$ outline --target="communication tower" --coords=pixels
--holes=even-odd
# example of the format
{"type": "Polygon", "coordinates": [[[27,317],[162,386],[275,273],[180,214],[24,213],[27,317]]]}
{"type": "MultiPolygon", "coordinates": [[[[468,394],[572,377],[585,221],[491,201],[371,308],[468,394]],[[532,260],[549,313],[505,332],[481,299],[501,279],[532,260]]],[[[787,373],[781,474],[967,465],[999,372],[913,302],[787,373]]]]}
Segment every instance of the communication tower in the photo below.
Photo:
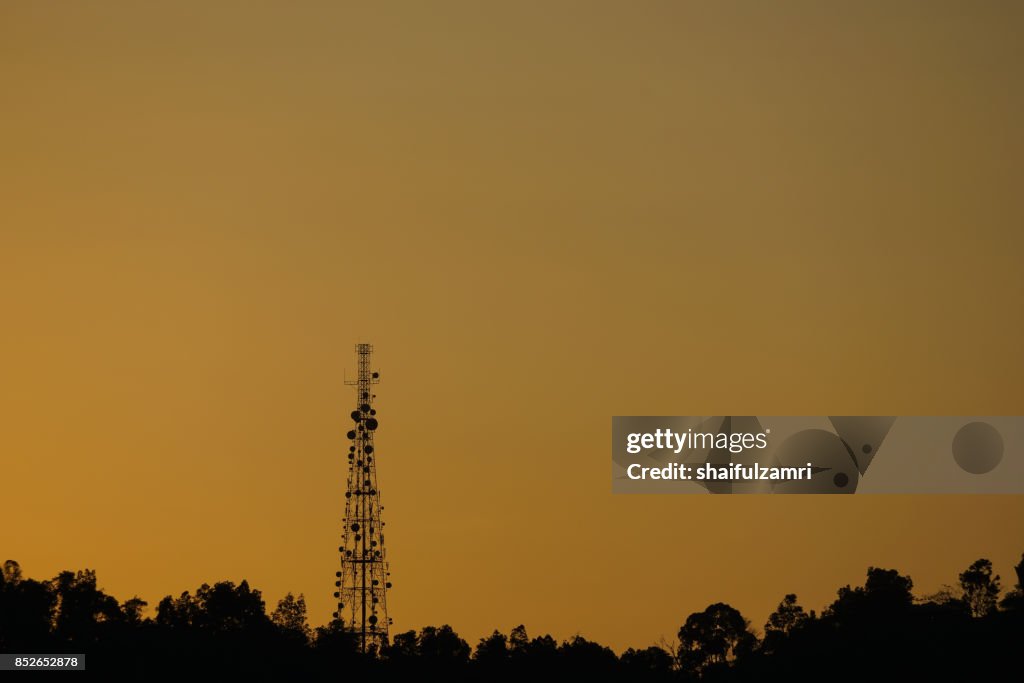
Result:
{"type": "Polygon", "coordinates": [[[350,442],[347,457],[348,470],[342,543],[339,547],[340,570],[336,572],[336,588],[337,610],[334,614],[345,630],[353,634],[361,652],[376,651],[387,642],[390,620],[387,613],[386,594],[391,585],[382,529],[380,493],[377,478],[377,454],[374,444],[374,437],[379,425],[374,404],[373,387],[380,382],[379,372],[371,370],[372,344],[356,344],[358,371],[356,380],[347,380],[346,384],[354,386],[356,391],[356,408],[350,414],[353,426],[346,436],[350,442]]]}

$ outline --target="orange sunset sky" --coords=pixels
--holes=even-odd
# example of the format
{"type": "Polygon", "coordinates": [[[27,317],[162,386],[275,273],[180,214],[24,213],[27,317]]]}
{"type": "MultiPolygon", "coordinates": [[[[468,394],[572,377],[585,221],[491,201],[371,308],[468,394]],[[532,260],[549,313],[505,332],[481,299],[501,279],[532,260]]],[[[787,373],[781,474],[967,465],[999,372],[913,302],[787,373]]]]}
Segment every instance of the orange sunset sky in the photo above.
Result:
{"type": "Polygon", "coordinates": [[[909,572],[919,593],[934,592],[979,557],[989,557],[1006,584],[1024,548],[1024,499],[1018,496],[908,497],[612,496],[608,472],[611,415],[1023,414],[1024,410],[1024,194],[1020,189],[1024,148],[1024,4],[1009,2],[273,2],[58,3],[0,1],[0,553],[37,579],[83,566],[97,569],[101,587],[123,600],[137,594],[151,603],[208,581],[249,579],[272,605],[287,591],[305,593],[314,625],[329,619],[341,520],[354,342],[373,342],[380,371],[378,461],[394,589],[388,595],[395,631],[448,622],[468,640],[524,622],[530,634],[583,635],[619,649],[673,637],[688,614],[720,600],[738,607],[758,628],[787,591],[817,610],[874,564],[909,572]]]}

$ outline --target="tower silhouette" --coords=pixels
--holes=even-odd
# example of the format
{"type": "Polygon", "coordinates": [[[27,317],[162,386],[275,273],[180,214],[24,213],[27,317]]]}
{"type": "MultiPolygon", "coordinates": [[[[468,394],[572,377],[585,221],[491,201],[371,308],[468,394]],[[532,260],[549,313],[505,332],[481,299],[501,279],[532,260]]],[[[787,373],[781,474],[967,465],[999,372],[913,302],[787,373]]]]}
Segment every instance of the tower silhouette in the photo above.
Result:
{"type": "Polygon", "coordinates": [[[348,470],[342,543],[339,549],[341,569],[336,574],[337,611],[333,614],[354,637],[361,652],[375,650],[387,642],[390,620],[387,615],[386,592],[391,586],[382,530],[380,492],[377,481],[377,455],[374,445],[374,436],[379,424],[373,404],[375,397],[373,386],[379,383],[379,372],[371,370],[372,344],[356,344],[358,378],[345,383],[356,388],[356,408],[350,413],[354,426],[347,434],[350,444],[347,456],[348,470]]]}

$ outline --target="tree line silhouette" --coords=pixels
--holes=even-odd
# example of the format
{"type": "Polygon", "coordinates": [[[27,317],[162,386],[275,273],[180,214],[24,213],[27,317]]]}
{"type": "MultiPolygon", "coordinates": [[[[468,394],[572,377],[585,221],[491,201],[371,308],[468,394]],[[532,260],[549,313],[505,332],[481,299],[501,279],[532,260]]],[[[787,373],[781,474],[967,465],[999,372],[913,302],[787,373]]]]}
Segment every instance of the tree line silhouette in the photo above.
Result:
{"type": "Polygon", "coordinates": [[[153,617],[142,616],[147,603],[136,596],[122,603],[100,590],[94,570],[64,571],[46,582],[25,578],[17,561],[5,561],[0,579],[0,653],[86,653],[87,668],[142,677],[192,675],[204,672],[317,680],[345,678],[377,673],[411,678],[506,681],[542,676],[605,681],[747,681],[784,677],[794,680],[847,680],[904,675],[950,680],[968,680],[1021,671],[1019,648],[1024,642],[1024,555],[1015,568],[1016,582],[1005,595],[989,560],[979,559],[958,576],[958,583],[931,595],[914,598],[912,579],[895,570],[869,567],[864,586],[839,588],[836,599],[820,613],[804,611],[795,594],[785,595],[760,632],[734,607],[719,602],[685,618],[676,640],[616,654],[611,649],[578,635],[559,643],[549,635],[529,637],[523,625],[484,637],[473,648],[447,624],[398,633],[380,651],[361,655],[351,634],[337,621],[313,629],[308,625],[304,596],[286,595],[268,615],[261,591],[228,580],[160,600],[153,617]]]}

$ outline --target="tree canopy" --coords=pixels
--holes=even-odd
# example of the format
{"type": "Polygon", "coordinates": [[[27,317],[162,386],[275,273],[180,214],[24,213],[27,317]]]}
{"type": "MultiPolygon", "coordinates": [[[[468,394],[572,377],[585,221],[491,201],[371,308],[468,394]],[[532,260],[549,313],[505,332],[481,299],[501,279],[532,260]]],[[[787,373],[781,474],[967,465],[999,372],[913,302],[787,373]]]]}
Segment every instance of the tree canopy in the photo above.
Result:
{"type": "Polygon", "coordinates": [[[245,582],[222,581],[161,599],[152,615],[146,615],[147,602],[136,596],[121,602],[102,591],[93,570],[65,571],[48,580],[27,579],[18,563],[9,559],[0,570],[0,652],[86,652],[88,669],[143,677],[158,673],[190,675],[199,670],[232,674],[327,680],[379,671],[400,678],[506,681],[542,676],[605,681],[755,681],[783,677],[804,680],[907,676],[965,680],[1016,670],[1016,647],[1024,633],[1024,555],[1013,586],[1000,601],[1000,580],[988,559],[979,559],[958,575],[958,585],[916,600],[911,578],[893,569],[869,567],[862,586],[843,586],[821,614],[803,609],[794,593],[785,594],[765,624],[762,639],[736,607],[718,601],[684,619],[675,642],[629,648],[620,655],[578,633],[560,642],[547,634],[531,637],[523,625],[481,637],[474,648],[448,624],[395,633],[379,652],[360,654],[354,636],[337,620],[312,629],[308,623],[304,596],[287,593],[269,613],[262,593],[245,582]]]}

